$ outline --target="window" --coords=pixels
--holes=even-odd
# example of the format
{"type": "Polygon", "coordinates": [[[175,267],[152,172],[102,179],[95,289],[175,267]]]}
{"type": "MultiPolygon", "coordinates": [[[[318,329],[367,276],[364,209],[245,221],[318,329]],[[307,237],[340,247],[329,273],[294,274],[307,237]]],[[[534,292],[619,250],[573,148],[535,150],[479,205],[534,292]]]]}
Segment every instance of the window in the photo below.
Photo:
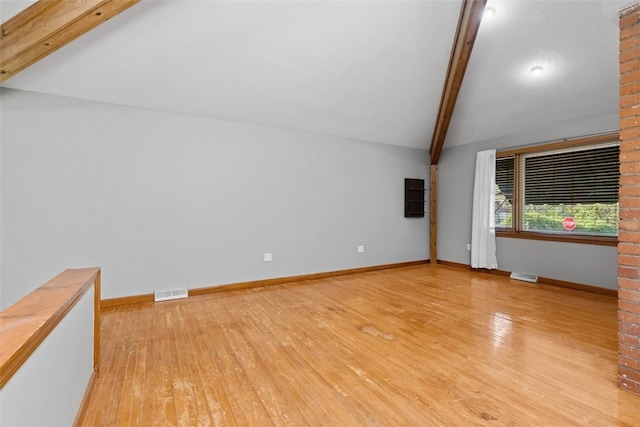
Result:
{"type": "Polygon", "coordinates": [[[514,156],[508,157],[496,158],[496,167],[495,178],[496,182],[495,195],[496,206],[495,213],[496,228],[513,228],[513,210],[512,203],[514,196],[514,171],[514,156]]]}
{"type": "Polygon", "coordinates": [[[588,243],[613,244],[617,243],[619,170],[619,151],[618,134],[594,137],[499,153],[496,160],[495,207],[496,229],[500,236],[534,238],[548,240],[578,241],[588,243]]]}

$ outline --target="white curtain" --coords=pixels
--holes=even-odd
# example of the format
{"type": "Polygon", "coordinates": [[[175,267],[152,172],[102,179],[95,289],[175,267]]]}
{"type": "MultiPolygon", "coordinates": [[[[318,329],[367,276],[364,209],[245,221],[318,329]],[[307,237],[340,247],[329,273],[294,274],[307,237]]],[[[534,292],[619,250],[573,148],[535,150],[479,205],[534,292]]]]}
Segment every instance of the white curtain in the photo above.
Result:
{"type": "Polygon", "coordinates": [[[495,196],[494,191],[496,150],[485,150],[477,153],[473,198],[471,253],[471,268],[497,269],[495,234],[495,196]]]}

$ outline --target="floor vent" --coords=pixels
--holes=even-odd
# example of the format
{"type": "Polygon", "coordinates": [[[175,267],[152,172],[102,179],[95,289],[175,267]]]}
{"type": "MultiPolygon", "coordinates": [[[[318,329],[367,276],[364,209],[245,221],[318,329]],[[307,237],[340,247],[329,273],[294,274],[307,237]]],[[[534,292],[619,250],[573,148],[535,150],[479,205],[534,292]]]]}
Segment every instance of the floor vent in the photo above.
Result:
{"type": "Polygon", "coordinates": [[[510,278],[512,279],[525,281],[535,283],[539,282],[538,281],[538,275],[527,273],[515,271],[511,273],[510,278]]]}
{"type": "Polygon", "coordinates": [[[154,298],[155,303],[156,302],[177,299],[184,298],[188,298],[188,289],[173,289],[171,290],[155,291],[154,298]]]}

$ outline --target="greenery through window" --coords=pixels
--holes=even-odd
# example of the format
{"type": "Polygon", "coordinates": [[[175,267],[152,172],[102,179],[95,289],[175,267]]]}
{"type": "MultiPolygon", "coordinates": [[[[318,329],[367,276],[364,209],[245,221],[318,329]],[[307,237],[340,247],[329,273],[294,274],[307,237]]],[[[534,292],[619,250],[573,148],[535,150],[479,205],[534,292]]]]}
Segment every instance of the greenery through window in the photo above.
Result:
{"type": "Polygon", "coordinates": [[[619,181],[619,146],[616,134],[596,143],[584,144],[574,141],[499,153],[496,162],[495,208],[496,228],[501,233],[521,234],[525,237],[535,236],[563,238],[581,237],[586,240],[591,237],[616,239],[619,211],[618,195],[619,181]]]}

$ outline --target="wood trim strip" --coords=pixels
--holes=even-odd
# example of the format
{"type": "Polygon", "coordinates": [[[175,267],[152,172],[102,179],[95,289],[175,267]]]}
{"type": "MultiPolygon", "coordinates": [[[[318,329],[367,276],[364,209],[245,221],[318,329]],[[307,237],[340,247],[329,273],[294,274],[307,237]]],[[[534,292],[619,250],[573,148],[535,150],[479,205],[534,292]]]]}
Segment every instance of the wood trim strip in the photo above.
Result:
{"type": "Polygon", "coordinates": [[[520,154],[524,154],[541,152],[575,147],[592,145],[607,142],[612,142],[619,140],[620,136],[619,132],[611,132],[593,136],[573,138],[537,145],[496,152],[496,157],[508,157],[520,154]]]}
{"type": "Polygon", "coordinates": [[[78,1],[56,0],[40,0],[9,20],[0,27],[0,82],[4,82],[14,75],[75,39],[132,6],[141,0],[86,0],[78,1]]]}
{"type": "Polygon", "coordinates": [[[600,295],[616,298],[618,297],[618,291],[613,289],[604,288],[596,287],[598,286],[585,285],[572,282],[564,281],[546,277],[539,277],[539,281],[545,284],[554,286],[559,287],[572,289],[600,295]]]}
{"type": "MultiPolygon", "coordinates": [[[[413,261],[372,266],[326,272],[301,275],[244,282],[215,286],[191,289],[188,292],[189,296],[203,295],[206,294],[232,291],[285,284],[289,283],[343,276],[353,274],[363,273],[383,270],[397,268],[428,264],[430,260],[413,261]]],[[[102,308],[132,304],[154,302],[154,294],[143,294],[133,296],[107,299],[102,301],[102,308]]]]}
{"type": "Polygon", "coordinates": [[[119,297],[101,300],[101,308],[106,308],[125,305],[153,302],[154,300],[154,294],[142,294],[136,295],[123,297],[119,297]]]}
{"type": "Polygon", "coordinates": [[[522,214],[523,214],[521,202],[521,195],[524,191],[521,175],[520,156],[515,154],[514,159],[514,184],[512,206],[512,221],[511,230],[518,228],[521,221],[522,214]]]}
{"type": "Polygon", "coordinates": [[[94,284],[94,345],[93,366],[95,374],[99,372],[100,354],[101,332],[101,272],[98,270],[94,284]]]}
{"type": "Polygon", "coordinates": [[[2,339],[2,345],[0,349],[0,388],[2,388],[20,367],[96,281],[101,268],[67,269],[0,313],[0,335],[2,339]]]}
{"type": "MultiPolygon", "coordinates": [[[[557,287],[566,288],[605,296],[617,298],[619,294],[617,290],[582,284],[539,276],[539,284],[549,285],[557,287]]],[[[511,273],[503,270],[474,269],[469,265],[450,261],[438,260],[437,264],[449,267],[486,273],[505,277],[509,277],[511,273]]]]}
{"type": "Polygon", "coordinates": [[[398,268],[427,264],[428,260],[389,264],[342,270],[286,277],[253,281],[210,287],[189,290],[189,295],[200,295],[204,294],[239,290],[297,282],[322,279],[341,276],[398,268]]]}
{"type": "Polygon", "coordinates": [[[89,404],[91,400],[93,392],[97,379],[98,372],[94,370],[91,376],[87,387],[74,421],[73,423],[73,427],[77,427],[82,426],[88,409],[89,404]]]}
{"type": "Polygon", "coordinates": [[[452,118],[454,109],[480,25],[487,0],[463,0],[446,76],[430,149],[431,165],[437,165],[443,147],[450,122],[452,118]]]}
{"type": "Polygon", "coordinates": [[[438,178],[438,165],[431,165],[430,170],[430,204],[429,208],[430,212],[430,260],[437,260],[437,200],[438,178]]]}
{"type": "Polygon", "coordinates": [[[576,243],[606,246],[618,246],[618,241],[617,237],[594,236],[580,235],[558,235],[530,232],[520,232],[502,231],[496,230],[496,237],[503,238],[512,238],[547,241],[553,241],[571,243],[576,243]]]}

